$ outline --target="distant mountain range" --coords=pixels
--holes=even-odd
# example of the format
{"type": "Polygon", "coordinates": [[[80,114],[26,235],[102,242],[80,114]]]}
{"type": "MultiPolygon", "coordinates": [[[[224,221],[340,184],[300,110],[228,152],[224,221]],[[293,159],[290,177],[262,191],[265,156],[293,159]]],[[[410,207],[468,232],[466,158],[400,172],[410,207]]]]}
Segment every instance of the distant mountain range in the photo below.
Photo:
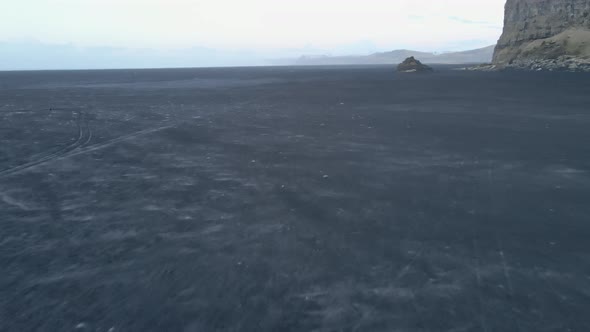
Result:
{"type": "Polygon", "coordinates": [[[474,64],[489,63],[492,61],[495,45],[472,50],[457,52],[439,53],[435,53],[406,50],[396,50],[388,52],[375,53],[370,55],[362,56],[329,56],[325,55],[313,56],[304,56],[294,59],[283,59],[274,61],[275,64],[286,65],[359,65],[398,64],[408,57],[413,56],[424,63],[435,64],[474,64]]]}
{"type": "MultiPolygon", "coordinates": [[[[397,64],[410,56],[414,56],[423,63],[432,64],[470,64],[491,62],[494,46],[469,51],[437,54],[407,50],[399,50],[362,56],[306,56],[296,57],[300,54],[311,53],[321,54],[326,51],[311,48],[266,50],[230,49],[217,49],[202,47],[193,47],[182,49],[169,50],[120,48],[121,47],[83,47],[70,44],[47,44],[35,41],[9,42],[0,42],[0,70],[62,69],[172,68],[177,67],[212,67],[235,66],[296,65],[344,65],[367,64],[397,64]]],[[[338,51],[341,52],[351,52],[360,51],[358,47],[338,51]]]]}

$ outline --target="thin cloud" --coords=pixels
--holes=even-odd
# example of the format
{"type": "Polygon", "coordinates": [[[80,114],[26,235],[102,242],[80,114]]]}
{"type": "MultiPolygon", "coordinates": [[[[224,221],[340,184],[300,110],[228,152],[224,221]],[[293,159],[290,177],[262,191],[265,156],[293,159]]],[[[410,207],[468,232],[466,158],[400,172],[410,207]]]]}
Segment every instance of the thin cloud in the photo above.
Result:
{"type": "Polygon", "coordinates": [[[448,18],[453,21],[459,22],[464,24],[477,25],[485,25],[489,26],[494,24],[493,22],[485,21],[477,21],[464,18],[455,16],[449,16],[448,18]]]}

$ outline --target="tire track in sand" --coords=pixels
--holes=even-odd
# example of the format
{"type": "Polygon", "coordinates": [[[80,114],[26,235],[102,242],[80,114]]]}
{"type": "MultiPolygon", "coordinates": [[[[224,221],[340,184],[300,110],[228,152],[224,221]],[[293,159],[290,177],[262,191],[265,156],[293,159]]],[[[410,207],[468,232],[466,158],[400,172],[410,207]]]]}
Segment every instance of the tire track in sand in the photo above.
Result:
{"type": "Polygon", "coordinates": [[[16,166],[5,169],[0,171],[0,178],[6,177],[29,169],[56,159],[82,146],[91,139],[91,133],[88,125],[84,126],[82,124],[82,119],[86,117],[82,111],[77,111],[76,123],[78,134],[74,142],[70,143],[56,151],[46,154],[39,154],[33,157],[33,160],[16,166]],[[84,137],[88,137],[86,142],[84,137]]]}
{"type": "Polygon", "coordinates": [[[173,127],[172,125],[165,126],[147,129],[139,131],[112,139],[96,144],[80,148],[76,150],[59,157],[59,159],[75,156],[91,152],[105,148],[115,144],[135,138],[141,136],[173,127]]]}
{"type": "Polygon", "coordinates": [[[23,172],[40,165],[54,161],[87,153],[103,149],[118,143],[123,142],[141,136],[173,127],[175,125],[170,125],[141,130],[136,132],[121,136],[96,144],[90,144],[93,138],[93,133],[88,120],[83,112],[79,110],[76,123],[78,130],[78,138],[72,143],[55,152],[26,163],[0,171],[0,179],[23,172]]]}

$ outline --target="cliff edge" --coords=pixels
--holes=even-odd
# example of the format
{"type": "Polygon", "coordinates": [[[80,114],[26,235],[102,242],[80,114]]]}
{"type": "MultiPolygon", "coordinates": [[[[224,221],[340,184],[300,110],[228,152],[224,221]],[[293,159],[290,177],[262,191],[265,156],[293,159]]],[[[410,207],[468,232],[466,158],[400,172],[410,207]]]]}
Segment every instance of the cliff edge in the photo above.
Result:
{"type": "Polygon", "coordinates": [[[540,68],[549,63],[553,63],[557,67],[566,62],[578,64],[578,59],[583,64],[590,60],[590,0],[508,0],[505,7],[504,31],[494,51],[493,64],[501,66],[517,66],[532,67],[536,66],[540,68]]]}

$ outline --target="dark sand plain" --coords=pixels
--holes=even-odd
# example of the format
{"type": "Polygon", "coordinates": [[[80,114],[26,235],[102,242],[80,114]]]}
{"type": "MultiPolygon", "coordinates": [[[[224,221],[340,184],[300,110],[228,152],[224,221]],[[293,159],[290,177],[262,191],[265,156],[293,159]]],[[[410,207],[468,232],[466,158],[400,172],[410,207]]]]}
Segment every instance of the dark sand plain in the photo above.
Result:
{"type": "Polygon", "coordinates": [[[0,331],[521,331],[590,331],[590,75],[568,73],[480,73],[455,71],[440,66],[432,75],[398,75],[389,67],[300,67],[95,71],[0,72],[0,331]]]}

